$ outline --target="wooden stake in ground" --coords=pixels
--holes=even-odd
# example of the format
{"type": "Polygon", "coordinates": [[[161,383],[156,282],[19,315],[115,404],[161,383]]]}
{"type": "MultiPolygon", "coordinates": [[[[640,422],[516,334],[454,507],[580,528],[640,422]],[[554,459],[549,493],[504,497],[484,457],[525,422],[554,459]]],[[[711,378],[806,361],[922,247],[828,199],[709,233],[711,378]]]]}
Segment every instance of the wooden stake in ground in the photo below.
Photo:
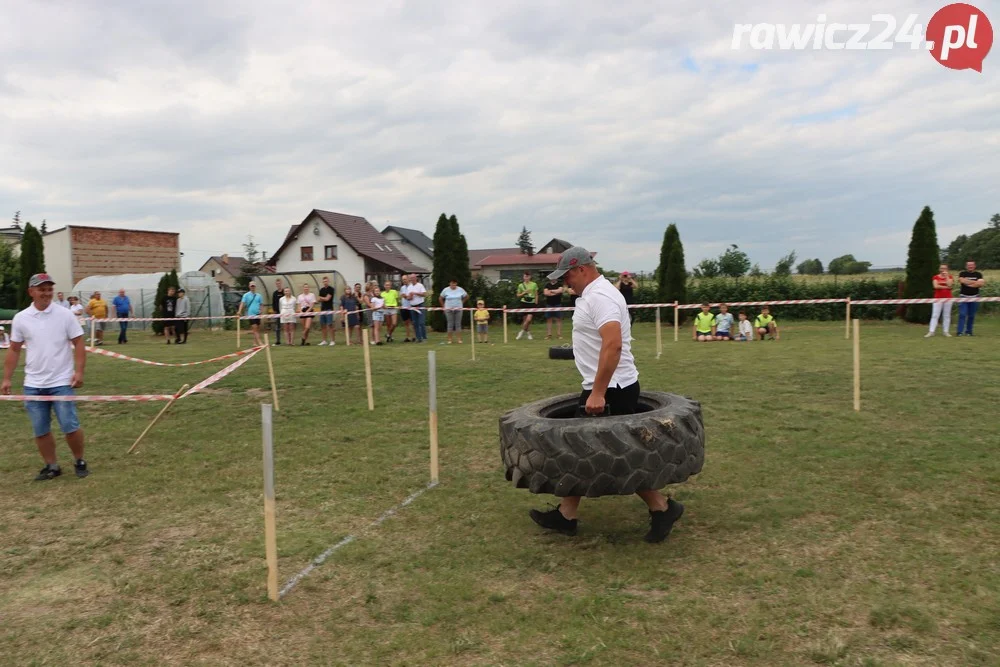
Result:
{"type": "Polygon", "coordinates": [[[132,453],[146,435],[157,422],[174,403],[189,387],[189,384],[184,384],[179,390],[154,418],[129,449],[127,453],[132,453]]]}
{"type": "Polygon", "coordinates": [[[679,302],[675,300],[673,310],[674,308],[674,341],[678,343],[679,337],[679,302]]]}
{"type": "Polygon", "coordinates": [[[90,325],[90,346],[94,347],[96,343],[95,333],[96,323],[95,319],[91,316],[90,325]]]}
{"type": "Polygon", "coordinates": [[[661,312],[659,306],[656,309],[656,337],[657,359],[661,358],[662,350],[661,318],[661,312]]]}
{"type": "Polygon", "coordinates": [[[470,309],[470,327],[471,349],[472,361],[476,361],[475,349],[476,327],[475,322],[474,311],[470,309]]]}
{"type": "Polygon", "coordinates": [[[853,319],[854,331],[853,357],[854,381],[854,411],[860,412],[861,383],[860,374],[860,319],[853,319]]]}
{"type": "Polygon", "coordinates": [[[437,483],[439,479],[438,448],[438,426],[436,396],[436,354],[433,350],[428,352],[429,376],[429,420],[430,442],[430,474],[432,483],[437,483]]]}
{"type": "Polygon", "coordinates": [[[350,346],[351,342],[350,341],[349,316],[349,314],[345,311],[343,320],[345,333],[346,345],[350,346]]]}
{"type": "Polygon", "coordinates": [[[847,299],[846,307],[845,330],[845,339],[850,339],[851,317],[851,300],[850,295],[847,299]]]}
{"type": "Polygon", "coordinates": [[[236,322],[236,342],[237,350],[241,349],[241,318],[237,315],[236,322]]]}
{"type": "Polygon", "coordinates": [[[505,304],[503,307],[503,343],[506,344],[508,343],[508,332],[507,307],[505,304]]]}
{"type": "Polygon", "coordinates": [[[273,452],[273,423],[272,406],[268,404],[261,404],[262,414],[264,495],[265,535],[265,549],[268,572],[267,586],[269,599],[276,602],[279,598],[277,549],[276,542],[276,529],[273,452]]]}
{"type": "Polygon", "coordinates": [[[362,337],[363,353],[365,366],[367,393],[369,410],[374,411],[374,403],[372,379],[370,357],[368,329],[362,329],[362,337]]]}
{"type": "Polygon", "coordinates": [[[269,333],[264,334],[265,353],[267,362],[275,410],[280,411],[278,396],[275,379],[271,354],[270,352],[269,333]]]}

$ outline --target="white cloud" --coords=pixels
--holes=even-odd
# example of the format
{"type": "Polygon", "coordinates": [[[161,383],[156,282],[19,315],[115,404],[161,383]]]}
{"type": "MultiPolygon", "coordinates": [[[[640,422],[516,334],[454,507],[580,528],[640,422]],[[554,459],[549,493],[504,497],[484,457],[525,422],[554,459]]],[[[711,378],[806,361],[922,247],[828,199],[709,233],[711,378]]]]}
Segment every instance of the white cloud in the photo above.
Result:
{"type": "MultiPolygon", "coordinates": [[[[12,35],[0,49],[0,208],[51,224],[103,224],[180,230],[187,268],[196,268],[208,254],[236,253],[249,231],[266,250],[276,250],[288,228],[315,206],[362,215],[378,226],[390,222],[431,233],[440,212],[455,213],[472,246],[509,245],[524,224],[540,244],[554,235],[592,247],[607,268],[653,269],[666,223],[679,224],[689,266],[735,242],[765,269],[790,250],[826,261],[849,252],[880,265],[903,262],[910,228],[925,204],[935,209],[942,244],[982,226],[1000,207],[1000,96],[998,55],[986,59],[983,73],[947,71],[926,54],[902,48],[880,52],[764,52],[729,48],[734,23],[814,21],[818,8],[770,1],[746,3],[550,2],[471,3],[395,1],[356,3],[189,2],[156,9],[145,3],[16,3],[0,1],[12,35]]],[[[873,14],[869,3],[841,0],[821,6],[829,21],[862,22],[873,14]]],[[[915,10],[925,22],[938,6],[889,1],[878,8],[902,19],[915,10]]]]}

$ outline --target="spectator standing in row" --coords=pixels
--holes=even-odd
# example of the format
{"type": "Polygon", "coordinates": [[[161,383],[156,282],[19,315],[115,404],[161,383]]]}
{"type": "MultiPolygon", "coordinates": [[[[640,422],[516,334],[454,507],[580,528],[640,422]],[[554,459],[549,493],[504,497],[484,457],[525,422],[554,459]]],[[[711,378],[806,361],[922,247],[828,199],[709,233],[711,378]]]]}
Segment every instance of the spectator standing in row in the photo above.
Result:
{"type": "MultiPolygon", "coordinates": [[[[563,288],[558,280],[549,280],[543,290],[543,295],[546,301],[546,306],[557,308],[561,306],[562,300],[563,288]]],[[[562,311],[556,310],[550,310],[546,312],[546,340],[552,339],[552,327],[554,322],[556,326],[558,340],[562,338],[561,333],[561,327],[562,311]]]]}
{"type": "Polygon", "coordinates": [[[462,309],[469,294],[461,287],[456,279],[451,279],[448,288],[442,290],[439,300],[441,307],[445,309],[448,344],[453,344],[453,335],[457,333],[458,344],[462,344],[462,309]]]}
{"type": "Polygon", "coordinates": [[[340,301],[341,309],[344,311],[348,327],[347,336],[349,340],[355,340],[357,345],[362,343],[360,328],[361,317],[359,312],[360,308],[360,304],[351,288],[347,287],[340,301]]]}
{"type": "Polygon", "coordinates": [[[476,332],[479,342],[485,344],[489,342],[488,338],[490,314],[485,306],[485,302],[481,299],[477,301],[477,308],[474,312],[474,320],[476,324],[476,332]]]}
{"type": "Polygon", "coordinates": [[[399,291],[394,289],[391,281],[385,281],[384,288],[381,293],[381,297],[384,301],[385,305],[385,313],[384,318],[386,329],[386,342],[393,343],[393,332],[396,327],[399,304],[399,291]]]}
{"type": "MultiPolygon", "coordinates": [[[[169,286],[163,302],[161,306],[161,311],[164,318],[176,318],[176,305],[177,301],[176,290],[173,286],[169,286]]],[[[171,344],[177,330],[178,324],[175,320],[167,320],[164,324],[164,335],[166,339],[166,344],[171,344]]]]}
{"type": "Polygon", "coordinates": [[[59,306],[68,309],[70,308],[70,304],[65,298],[63,292],[58,292],[54,303],[59,306]]]}
{"type": "Polygon", "coordinates": [[[237,316],[241,317],[245,312],[249,320],[254,340],[254,345],[258,347],[262,345],[259,329],[261,320],[260,318],[262,307],[262,295],[257,292],[256,286],[256,282],[249,282],[249,291],[243,295],[238,309],[237,316]]]}
{"type": "MultiPolygon", "coordinates": [[[[628,271],[623,271],[615,285],[615,286],[621,293],[628,307],[634,303],[634,292],[637,285],[633,277],[628,271]]],[[[629,308],[629,313],[630,323],[634,325],[635,315],[635,309],[629,308]]]]}
{"type": "Polygon", "coordinates": [[[943,318],[942,332],[945,337],[950,337],[951,302],[946,300],[952,298],[952,291],[954,280],[949,271],[947,264],[940,264],[939,273],[932,278],[933,293],[936,300],[932,305],[932,314],[929,326],[929,330],[925,338],[933,337],[936,331],[939,319],[943,318]]]}
{"type": "Polygon", "coordinates": [[[734,323],[734,319],[732,314],[728,312],[728,306],[724,304],[719,305],[720,312],[715,318],[715,340],[727,340],[731,341],[733,338],[731,331],[734,323]]]}
{"type": "MultiPolygon", "coordinates": [[[[94,292],[86,308],[86,313],[92,318],[99,320],[107,319],[108,313],[108,303],[101,298],[101,292],[94,292]]],[[[104,332],[107,323],[102,321],[96,321],[95,325],[96,339],[97,337],[96,345],[103,346],[104,342],[104,332]]]]}
{"type": "Polygon", "coordinates": [[[293,340],[297,318],[296,313],[297,299],[292,295],[290,287],[286,287],[283,291],[283,295],[279,301],[278,311],[280,315],[279,319],[285,334],[286,342],[289,346],[294,345],[293,340]]]}
{"type": "Polygon", "coordinates": [[[373,335],[370,341],[370,345],[382,345],[381,336],[382,326],[384,322],[385,314],[384,300],[377,285],[372,288],[372,293],[368,300],[371,308],[372,328],[373,335]]]}
{"type": "MultiPolygon", "coordinates": [[[[124,288],[120,288],[112,303],[115,309],[116,316],[119,320],[130,318],[134,316],[134,310],[129,297],[127,296],[124,288]]],[[[118,339],[118,344],[123,344],[128,342],[127,337],[127,332],[129,324],[126,320],[119,322],[120,327],[120,331],[118,339]]]]}
{"type": "Polygon", "coordinates": [[[371,297],[371,288],[370,283],[365,282],[363,289],[360,283],[355,283],[355,293],[361,306],[362,312],[362,326],[372,328],[371,297]]]}
{"type": "Polygon", "coordinates": [[[79,302],[79,298],[76,296],[70,296],[68,300],[69,302],[69,309],[76,317],[79,323],[82,325],[85,317],[85,310],[83,305],[79,302]]]}
{"type": "Polygon", "coordinates": [[[301,342],[300,346],[306,346],[311,345],[308,340],[313,318],[312,314],[317,299],[315,294],[311,293],[310,288],[308,284],[303,284],[303,291],[297,298],[297,303],[298,311],[301,315],[303,329],[301,342]]]}
{"type": "Polygon", "coordinates": [[[409,290],[409,283],[410,277],[408,273],[401,276],[401,285],[399,290],[400,300],[400,304],[399,319],[402,321],[405,328],[405,334],[404,343],[411,342],[412,334],[412,320],[410,311],[409,290]]]}
{"type": "Polygon", "coordinates": [[[175,327],[176,339],[175,344],[186,344],[188,341],[188,334],[190,326],[190,322],[187,318],[191,318],[191,309],[190,300],[186,295],[186,291],[182,288],[177,291],[176,312],[175,316],[179,318],[175,327]]]}
{"type": "Polygon", "coordinates": [[[10,338],[6,331],[4,326],[0,324],[0,349],[5,349],[9,348],[10,344],[10,338]]]}
{"type": "MultiPolygon", "coordinates": [[[[537,308],[538,304],[538,293],[539,291],[537,283],[533,281],[530,272],[524,272],[522,282],[518,285],[516,294],[519,301],[520,308],[527,309],[537,308]]],[[[521,330],[517,334],[516,339],[519,340],[526,335],[529,340],[533,340],[530,330],[530,327],[533,317],[532,313],[526,313],[523,317],[523,322],[521,330]]]]}
{"type": "MultiPolygon", "coordinates": [[[[10,347],[6,355],[0,394],[10,395],[12,376],[19,362],[21,349],[26,346],[27,354],[24,372],[24,394],[35,396],[74,396],[74,389],[83,386],[86,357],[82,328],[72,313],[52,303],[54,283],[49,274],[34,274],[28,281],[28,291],[33,303],[15,315],[12,326],[10,347]]],[[[37,448],[45,463],[35,481],[50,480],[62,474],[56,454],[55,440],[51,431],[51,419],[53,410],[74,458],[76,477],[83,478],[90,474],[84,455],[84,438],[74,401],[25,401],[25,407],[31,421],[37,448]]]]}
{"type": "Polygon", "coordinates": [[[415,342],[421,343],[427,341],[426,322],[426,310],[425,306],[426,294],[426,290],[416,274],[411,274],[408,296],[411,308],[411,317],[413,322],[415,342]]]}
{"type": "Polygon", "coordinates": [[[968,261],[966,265],[966,269],[959,274],[960,289],[959,314],[957,336],[972,336],[975,317],[979,306],[978,300],[980,291],[984,284],[983,274],[976,269],[975,261],[968,261]]]}
{"type": "Polygon", "coordinates": [[[334,301],[335,292],[334,288],[330,286],[330,281],[329,277],[324,276],[322,280],[323,285],[320,289],[319,294],[320,312],[320,322],[322,334],[322,341],[318,344],[321,346],[335,346],[334,311],[334,301]]]}
{"type": "Polygon", "coordinates": [[[274,283],[276,287],[272,294],[271,309],[272,314],[280,316],[274,318],[276,345],[281,345],[282,333],[282,322],[280,317],[281,309],[281,300],[284,295],[285,288],[283,286],[283,282],[280,278],[274,283]]]}

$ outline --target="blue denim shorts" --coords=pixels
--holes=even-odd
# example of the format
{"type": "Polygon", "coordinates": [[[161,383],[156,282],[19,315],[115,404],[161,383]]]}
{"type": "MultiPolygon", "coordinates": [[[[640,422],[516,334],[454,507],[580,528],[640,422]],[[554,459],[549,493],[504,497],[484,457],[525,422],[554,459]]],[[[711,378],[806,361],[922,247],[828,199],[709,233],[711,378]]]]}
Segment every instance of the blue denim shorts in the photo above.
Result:
{"type": "MultiPolygon", "coordinates": [[[[50,402],[26,401],[25,406],[32,424],[35,437],[41,437],[51,432],[51,414],[54,409],[61,430],[65,434],[69,434],[79,430],[80,426],[75,402],[60,401],[50,402]]],[[[50,388],[40,388],[24,387],[24,394],[35,396],[70,396],[75,394],[72,388],[68,385],[50,388]]]]}
{"type": "Polygon", "coordinates": [[[334,316],[332,312],[328,312],[320,315],[320,325],[333,325],[334,321],[334,316]]]}

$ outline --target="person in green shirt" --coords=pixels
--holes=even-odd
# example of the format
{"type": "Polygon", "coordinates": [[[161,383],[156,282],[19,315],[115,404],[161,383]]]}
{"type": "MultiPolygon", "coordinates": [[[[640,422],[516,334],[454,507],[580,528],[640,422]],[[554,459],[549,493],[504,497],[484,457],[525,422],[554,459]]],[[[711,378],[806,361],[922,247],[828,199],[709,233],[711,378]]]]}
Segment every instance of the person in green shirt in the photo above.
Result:
{"type": "Polygon", "coordinates": [[[707,303],[701,304],[701,312],[695,316],[693,326],[693,340],[700,342],[711,341],[715,340],[716,324],[715,316],[711,312],[711,306],[707,303]]]}
{"type": "Polygon", "coordinates": [[[386,328],[386,342],[393,342],[392,334],[397,325],[399,302],[399,291],[394,288],[391,281],[385,281],[381,296],[385,302],[384,315],[384,320],[386,328]]]}
{"type": "MultiPolygon", "coordinates": [[[[539,287],[532,279],[530,272],[523,273],[523,281],[517,286],[517,296],[520,308],[534,308],[538,307],[538,297],[539,287]]],[[[533,314],[529,313],[524,317],[521,329],[515,338],[519,340],[526,335],[529,340],[533,340],[530,330],[530,325],[533,318],[533,314]]]]}
{"type": "Polygon", "coordinates": [[[765,306],[761,309],[761,313],[755,318],[754,326],[760,340],[764,340],[769,334],[772,340],[780,340],[780,334],[774,317],[770,313],[769,307],[765,306]]]}

